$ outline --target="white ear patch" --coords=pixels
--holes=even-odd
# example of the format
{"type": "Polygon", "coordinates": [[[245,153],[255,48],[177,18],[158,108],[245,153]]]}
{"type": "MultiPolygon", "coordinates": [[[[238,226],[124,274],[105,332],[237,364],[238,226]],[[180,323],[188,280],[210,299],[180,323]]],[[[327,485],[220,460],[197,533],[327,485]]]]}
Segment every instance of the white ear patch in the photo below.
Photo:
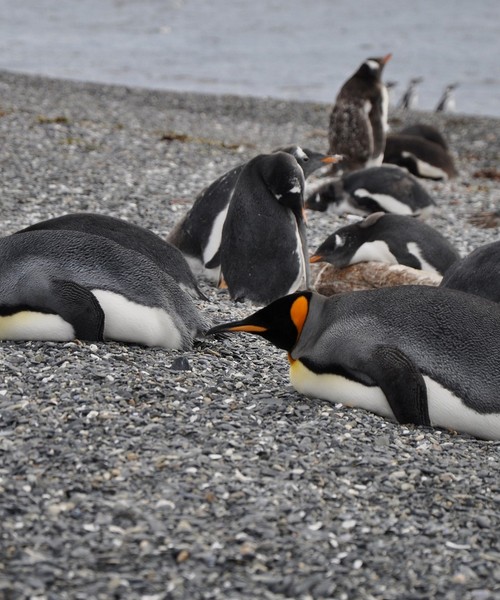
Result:
{"type": "Polygon", "coordinates": [[[372,60],[368,60],[365,63],[372,71],[376,71],[380,69],[380,64],[376,61],[372,60]]]}
{"type": "Polygon", "coordinates": [[[297,147],[297,148],[294,153],[296,158],[298,158],[303,159],[303,160],[308,158],[307,154],[305,153],[301,147],[297,147]]]}
{"type": "Polygon", "coordinates": [[[345,243],[345,238],[342,238],[340,235],[336,234],[335,235],[335,247],[339,248],[343,246],[345,243]]]}

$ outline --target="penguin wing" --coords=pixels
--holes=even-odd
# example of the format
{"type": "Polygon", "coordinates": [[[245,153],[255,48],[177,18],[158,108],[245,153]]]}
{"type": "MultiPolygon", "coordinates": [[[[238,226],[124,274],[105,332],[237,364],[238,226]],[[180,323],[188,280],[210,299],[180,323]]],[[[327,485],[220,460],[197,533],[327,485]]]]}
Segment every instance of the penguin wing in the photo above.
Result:
{"type": "Polygon", "coordinates": [[[82,286],[72,281],[55,279],[51,283],[51,288],[53,293],[54,303],[54,309],[62,318],[73,326],[76,338],[83,340],[102,341],[104,328],[104,313],[98,301],[90,291],[82,286]]]}
{"type": "Polygon", "coordinates": [[[428,411],[426,386],[423,377],[415,363],[403,352],[394,346],[379,345],[373,351],[370,366],[370,374],[384,393],[397,421],[401,423],[412,423],[417,425],[430,426],[430,421],[428,411]]]}

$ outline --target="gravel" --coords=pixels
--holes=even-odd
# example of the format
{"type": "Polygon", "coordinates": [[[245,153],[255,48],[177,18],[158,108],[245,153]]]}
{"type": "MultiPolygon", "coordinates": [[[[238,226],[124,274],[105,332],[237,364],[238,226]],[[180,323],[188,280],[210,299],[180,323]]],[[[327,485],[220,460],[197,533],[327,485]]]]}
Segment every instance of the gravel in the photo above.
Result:
{"type": "MultiPolygon", "coordinates": [[[[259,338],[243,335],[198,341],[192,351],[183,353],[121,344],[6,342],[0,343],[0,597],[8,600],[121,599],[161,600],[194,599],[395,599],[500,600],[499,481],[499,444],[438,430],[399,426],[366,412],[303,397],[290,388],[286,356],[259,338]]],[[[37,221],[70,212],[96,211],[131,220],[165,236],[202,188],[237,163],[281,145],[295,143],[324,151],[329,106],[235,97],[169,93],[46,79],[0,72],[1,234],[8,234],[37,221]]],[[[467,219],[478,212],[497,209],[499,197],[499,123],[488,118],[395,112],[390,119],[394,130],[417,119],[439,126],[447,136],[459,167],[460,177],[447,183],[423,182],[439,205],[428,221],[456,244],[462,255],[498,237],[498,230],[473,227],[467,219]]],[[[254,310],[249,306],[232,304],[225,293],[200,282],[211,302],[198,304],[214,321],[238,318],[254,310]]],[[[332,214],[309,213],[311,250],[347,219],[332,214]]]]}

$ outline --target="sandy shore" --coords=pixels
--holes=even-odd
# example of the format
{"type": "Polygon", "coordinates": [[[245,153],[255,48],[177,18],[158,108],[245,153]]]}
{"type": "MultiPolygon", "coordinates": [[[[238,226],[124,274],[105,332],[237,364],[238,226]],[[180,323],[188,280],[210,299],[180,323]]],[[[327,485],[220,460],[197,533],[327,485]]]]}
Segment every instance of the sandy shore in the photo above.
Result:
{"type": "MultiPolygon", "coordinates": [[[[245,335],[198,343],[179,370],[179,353],[117,344],[0,343],[0,597],[8,599],[282,599],[286,598],[495,600],[500,598],[499,485],[500,445],[446,432],[399,426],[371,414],[302,397],[289,386],[286,356],[263,342],[245,335]]],[[[241,161],[290,142],[324,151],[328,106],[225,96],[210,97],[50,80],[0,72],[1,235],[9,234],[36,221],[70,212],[91,211],[127,218],[165,236],[204,186],[241,161]]],[[[392,128],[420,119],[444,130],[457,160],[460,177],[447,183],[425,183],[439,205],[429,222],[452,240],[463,254],[498,237],[498,228],[480,229],[467,222],[473,214],[497,207],[499,199],[500,125],[496,119],[412,113],[391,115],[392,128]]],[[[200,283],[211,302],[198,305],[216,321],[249,313],[250,307],[232,305],[226,294],[200,283]]],[[[335,215],[311,213],[309,220],[311,250],[345,220],[335,215]]]]}

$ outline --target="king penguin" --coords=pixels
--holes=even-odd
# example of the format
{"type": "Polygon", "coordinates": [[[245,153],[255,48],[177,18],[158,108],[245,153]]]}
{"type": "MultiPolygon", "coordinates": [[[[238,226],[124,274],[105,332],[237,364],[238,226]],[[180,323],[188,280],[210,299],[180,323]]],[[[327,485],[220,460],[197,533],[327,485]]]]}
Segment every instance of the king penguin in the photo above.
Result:
{"type": "Polygon", "coordinates": [[[189,266],[181,252],[175,247],[147,229],[118,218],[100,214],[90,213],[73,213],[36,223],[16,233],[38,230],[67,230],[80,231],[102,236],[112,240],[127,248],[137,251],[151,259],[159,268],[173,277],[182,288],[194,298],[207,299],[200,290],[189,266]]]}
{"type": "Polygon", "coordinates": [[[113,340],[174,349],[190,349],[194,339],[207,329],[208,323],[198,312],[192,300],[171,277],[145,256],[104,237],[76,231],[58,230],[39,230],[11,235],[0,239],[0,340],[42,340],[67,341],[76,338],[83,340],[113,340]]]}
{"type": "Polygon", "coordinates": [[[259,155],[248,162],[241,172],[234,190],[223,229],[220,250],[222,276],[228,288],[231,298],[236,301],[248,300],[258,304],[264,304],[309,284],[308,256],[304,216],[304,191],[305,181],[304,172],[294,156],[284,152],[259,155]]]}
{"type": "MultiPolygon", "coordinates": [[[[242,163],[229,171],[212,183],[197,196],[193,205],[186,215],[178,222],[167,238],[169,242],[178,248],[183,254],[194,272],[203,276],[210,281],[217,283],[220,278],[220,247],[222,230],[236,182],[246,163],[242,163]]],[[[296,145],[292,145],[274,150],[291,154],[301,166],[306,178],[318,169],[336,161],[339,157],[331,157],[307,148],[302,148],[296,145]]]]}
{"type": "Polygon", "coordinates": [[[379,212],[370,215],[363,220],[340,228],[323,242],[314,253],[310,260],[311,263],[323,261],[340,268],[361,262],[373,261],[391,264],[400,264],[441,275],[460,257],[458,252],[448,240],[432,227],[413,217],[379,212]]]}
{"type": "Polygon", "coordinates": [[[495,302],[500,303],[500,241],[496,241],[479,247],[465,257],[454,263],[447,271],[441,283],[441,286],[452,289],[460,290],[467,293],[481,296],[495,302]]]}
{"type": "Polygon", "coordinates": [[[351,78],[346,81],[339,91],[330,114],[328,136],[330,154],[339,154],[344,156],[341,167],[344,172],[381,164],[383,157],[387,128],[389,97],[387,90],[381,79],[383,68],[390,58],[391,53],[381,58],[369,58],[361,65],[351,78]]]}
{"type": "Polygon", "coordinates": [[[439,427],[467,433],[480,438],[500,440],[500,337],[500,308],[495,303],[454,290],[425,286],[399,286],[389,288],[340,294],[328,298],[312,292],[298,292],[280,299],[242,320],[219,325],[211,329],[208,334],[227,332],[247,332],[260,335],[289,354],[291,383],[297,391],[309,396],[365,409],[400,423],[439,427]]]}
{"type": "Polygon", "coordinates": [[[395,214],[410,215],[422,214],[431,211],[435,205],[435,201],[424,187],[410,174],[406,170],[389,165],[377,167],[372,167],[348,173],[335,180],[326,181],[324,185],[317,185],[315,192],[306,199],[306,208],[314,210],[324,211],[329,210],[338,214],[348,213],[362,215],[367,215],[374,212],[382,211],[395,214]]]}

